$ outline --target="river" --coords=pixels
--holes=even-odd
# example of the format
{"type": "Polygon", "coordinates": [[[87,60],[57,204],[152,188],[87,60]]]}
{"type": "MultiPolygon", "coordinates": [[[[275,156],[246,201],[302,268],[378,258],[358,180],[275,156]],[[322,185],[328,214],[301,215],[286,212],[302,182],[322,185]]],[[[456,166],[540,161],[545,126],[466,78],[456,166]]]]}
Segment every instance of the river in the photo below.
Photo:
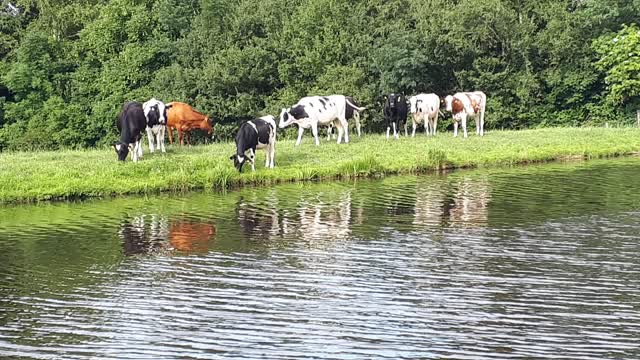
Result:
{"type": "Polygon", "coordinates": [[[560,359],[640,359],[640,158],[619,159],[456,172],[422,176],[403,176],[345,182],[289,184],[220,193],[194,193],[0,207],[0,359],[208,359],[212,358],[425,359],[547,358],[560,359]]]}

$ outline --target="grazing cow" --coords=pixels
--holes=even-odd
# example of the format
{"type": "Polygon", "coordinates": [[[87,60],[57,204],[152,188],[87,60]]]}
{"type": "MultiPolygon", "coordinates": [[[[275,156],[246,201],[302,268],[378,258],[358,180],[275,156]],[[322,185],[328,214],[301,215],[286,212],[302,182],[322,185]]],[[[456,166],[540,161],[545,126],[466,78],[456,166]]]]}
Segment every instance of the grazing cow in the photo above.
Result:
{"type": "Polygon", "coordinates": [[[146,131],[148,137],[150,154],[154,152],[154,134],[155,136],[155,145],[164,153],[166,152],[164,144],[165,132],[167,120],[166,107],[164,103],[153,98],[143,104],[143,108],[147,123],[146,131]]]}
{"type": "Polygon", "coordinates": [[[412,137],[415,137],[416,127],[423,122],[426,135],[436,135],[436,131],[440,104],[440,98],[435,94],[419,94],[409,98],[410,106],[410,111],[412,115],[413,127],[412,137]]]}
{"type": "MultiPolygon", "coordinates": [[[[360,113],[359,109],[365,110],[367,108],[359,108],[361,107],[356,108],[358,105],[356,101],[350,96],[345,96],[346,101],[351,104],[355,105],[355,107],[347,106],[345,110],[345,117],[347,121],[353,118],[355,123],[357,132],[359,138],[361,135],[360,113]]],[[[333,134],[333,123],[330,123],[328,127],[327,134],[327,139],[330,140],[333,134]]]]}
{"type": "Polygon", "coordinates": [[[142,137],[142,131],[147,127],[146,119],[142,104],[138,102],[128,102],[123,107],[118,117],[117,127],[120,132],[120,140],[112,144],[118,156],[118,160],[123,161],[125,160],[132,147],[132,161],[137,162],[138,158],[143,156],[141,141],[142,137]]]}
{"type": "Polygon", "coordinates": [[[195,129],[200,129],[206,132],[210,136],[212,136],[213,131],[211,118],[196,111],[190,106],[188,104],[180,102],[171,102],[166,105],[167,109],[167,126],[170,145],[173,141],[173,134],[172,129],[177,129],[180,145],[184,145],[184,138],[190,146],[190,132],[195,129]]]}
{"type": "Polygon", "coordinates": [[[391,126],[393,127],[394,137],[399,138],[399,130],[400,125],[403,125],[405,130],[405,136],[408,136],[406,123],[406,119],[408,111],[408,105],[404,94],[397,94],[393,93],[385,97],[386,98],[384,106],[384,115],[387,126],[387,139],[389,138],[391,126]]]}
{"type": "Polygon", "coordinates": [[[280,115],[280,120],[279,127],[284,128],[292,124],[297,124],[299,128],[296,146],[300,144],[304,129],[311,128],[316,144],[319,145],[318,132],[318,125],[326,125],[333,123],[338,129],[337,143],[341,143],[343,132],[345,137],[345,143],[349,143],[348,130],[348,125],[346,115],[351,111],[362,111],[366,108],[359,107],[355,105],[342,95],[332,95],[328,96],[315,96],[305,97],[301,99],[293,106],[287,109],[283,108],[280,115]]]}
{"type": "Polygon", "coordinates": [[[484,136],[484,118],[486,107],[486,96],[483,92],[478,91],[474,92],[460,92],[453,95],[448,95],[445,99],[446,110],[452,113],[454,124],[454,137],[457,137],[458,122],[461,122],[465,139],[467,136],[467,128],[466,130],[467,117],[471,116],[475,119],[476,125],[476,133],[480,136],[484,136]]]}
{"type": "Polygon", "coordinates": [[[276,124],[273,116],[269,115],[243,123],[238,131],[235,141],[237,150],[236,154],[233,155],[229,158],[234,161],[234,165],[241,173],[244,162],[249,159],[253,171],[255,171],[255,163],[256,149],[266,148],[266,158],[265,167],[270,168],[274,167],[276,135],[276,124]]]}

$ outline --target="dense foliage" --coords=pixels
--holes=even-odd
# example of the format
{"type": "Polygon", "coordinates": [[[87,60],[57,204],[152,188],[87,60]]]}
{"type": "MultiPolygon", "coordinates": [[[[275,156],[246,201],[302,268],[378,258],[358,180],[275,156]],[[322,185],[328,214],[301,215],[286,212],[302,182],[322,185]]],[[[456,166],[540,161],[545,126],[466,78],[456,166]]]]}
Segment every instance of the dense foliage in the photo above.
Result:
{"type": "Polygon", "coordinates": [[[185,101],[216,118],[218,135],[228,136],[237,122],[259,114],[276,114],[305,95],[338,93],[349,94],[371,109],[365,118],[367,131],[381,130],[381,94],[393,91],[450,93],[457,90],[483,89],[489,97],[487,128],[518,128],[544,126],[631,122],[637,105],[639,67],[637,23],[640,19],[640,0],[388,0],[384,1],[312,0],[14,0],[18,13],[4,0],[0,15],[0,149],[83,147],[100,145],[115,139],[115,115],[125,101],[156,97],[164,101],[185,101]]]}

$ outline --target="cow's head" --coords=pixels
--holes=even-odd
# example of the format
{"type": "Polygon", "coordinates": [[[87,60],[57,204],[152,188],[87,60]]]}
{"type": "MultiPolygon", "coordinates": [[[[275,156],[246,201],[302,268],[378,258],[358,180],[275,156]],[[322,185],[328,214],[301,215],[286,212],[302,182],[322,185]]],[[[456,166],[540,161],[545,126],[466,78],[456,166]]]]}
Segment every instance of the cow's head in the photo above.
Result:
{"type": "Polygon", "coordinates": [[[412,113],[416,113],[417,111],[417,104],[419,101],[417,97],[418,96],[412,96],[409,98],[410,108],[410,112],[412,113]]]}
{"type": "Polygon", "coordinates": [[[400,94],[391,93],[387,98],[387,100],[391,109],[395,109],[396,108],[399,101],[400,94]]]}
{"type": "Polygon", "coordinates": [[[230,160],[233,160],[234,164],[234,167],[240,172],[242,172],[242,167],[246,161],[247,160],[246,156],[242,156],[237,154],[233,154],[235,155],[230,156],[230,160]]]}
{"type": "Polygon", "coordinates": [[[290,125],[294,119],[293,118],[289,113],[289,109],[283,108],[282,109],[280,115],[279,128],[284,128],[290,125]]]}
{"type": "Polygon", "coordinates": [[[213,116],[209,116],[211,117],[205,117],[200,124],[199,127],[203,130],[213,139],[213,122],[212,120],[213,116]]]}
{"type": "Polygon", "coordinates": [[[113,142],[112,145],[118,157],[119,162],[120,161],[125,161],[127,156],[129,152],[129,145],[121,142],[113,142]]]}
{"type": "Polygon", "coordinates": [[[445,104],[445,109],[450,112],[452,112],[452,105],[454,97],[451,95],[447,95],[444,100],[445,104]]]}
{"type": "Polygon", "coordinates": [[[146,113],[147,123],[150,126],[158,125],[159,124],[163,124],[160,119],[166,119],[166,117],[161,117],[160,109],[156,103],[148,108],[148,112],[146,113]]]}

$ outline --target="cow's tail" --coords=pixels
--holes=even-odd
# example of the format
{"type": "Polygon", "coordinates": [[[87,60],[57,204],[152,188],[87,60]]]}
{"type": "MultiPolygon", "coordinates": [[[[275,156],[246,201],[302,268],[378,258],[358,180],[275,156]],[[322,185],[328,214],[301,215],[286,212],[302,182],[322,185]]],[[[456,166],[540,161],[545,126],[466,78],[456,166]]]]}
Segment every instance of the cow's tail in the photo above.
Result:
{"type": "Polygon", "coordinates": [[[354,109],[358,111],[361,111],[366,110],[366,107],[359,107],[350,102],[348,99],[345,99],[346,103],[354,109]]]}

